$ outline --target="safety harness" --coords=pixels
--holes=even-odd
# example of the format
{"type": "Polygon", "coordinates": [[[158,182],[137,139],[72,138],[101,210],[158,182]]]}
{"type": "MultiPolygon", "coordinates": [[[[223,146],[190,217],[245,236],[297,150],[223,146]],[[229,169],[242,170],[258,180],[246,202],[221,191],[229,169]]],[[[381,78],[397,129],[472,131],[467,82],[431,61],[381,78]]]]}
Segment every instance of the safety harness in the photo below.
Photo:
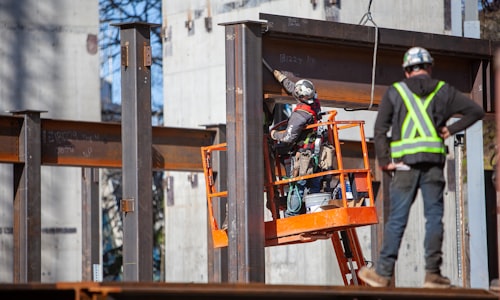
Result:
{"type": "MultiPolygon", "coordinates": [[[[319,104],[316,99],[313,104],[309,105],[304,103],[300,103],[295,106],[294,112],[298,110],[300,110],[305,111],[313,116],[313,120],[312,124],[316,123],[318,120],[317,111],[319,107],[319,104]]],[[[312,129],[311,129],[307,136],[303,141],[303,144],[298,148],[303,149],[309,149],[314,150],[314,143],[316,136],[317,131],[317,127],[316,127],[312,129]]]]}
{"type": "Polygon", "coordinates": [[[438,134],[435,129],[427,110],[435,95],[444,84],[443,80],[439,82],[434,91],[427,96],[424,100],[412,92],[404,82],[395,83],[394,86],[399,93],[403,100],[408,112],[403,122],[401,130],[401,140],[391,142],[391,154],[392,158],[400,158],[404,156],[423,152],[428,153],[445,154],[445,147],[442,139],[438,134]]]}
{"type": "Polygon", "coordinates": [[[312,122],[316,123],[317,121],[317,111],[316,111],[312,108],[316,108],[316,110],[318,105],[317,101],[314,101],[314,103],[310,105],[308,104],[302,103],[298,103],[295,108],[294,111],[301,110],[305,111],[312,115],[314,119],[314,121],[312,122]]]}

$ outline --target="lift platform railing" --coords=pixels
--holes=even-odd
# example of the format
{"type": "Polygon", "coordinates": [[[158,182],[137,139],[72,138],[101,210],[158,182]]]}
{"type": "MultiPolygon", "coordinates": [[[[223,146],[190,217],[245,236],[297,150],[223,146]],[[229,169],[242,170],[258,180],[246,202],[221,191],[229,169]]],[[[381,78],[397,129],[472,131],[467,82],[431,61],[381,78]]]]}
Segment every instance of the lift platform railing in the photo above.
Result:
{"type": "MultiPolygon", "coordinates": [[[[278,154],[274,153],[269,149],[268,144],[264,141],[265,177],[266,175],[264,191],[266,194],[268,203],[267,207],[271,210],[271,220],[265,221],[265,246],[273,246],[309,242],[321,239],[333,238],[335,232],[361,226],[376,224],[378,220],[374,203],[374,194],[372,186],[372,176],[369,162],[367,146],[364,133],[364,121],[335,120],[336,110],[328,112],[328,120],[310,125],[306,129],[323,126],[327,129],[328,142],[335,146],[336,168],[308,175],[286,178],[283,170],[283,166],[279,166],[278,154]],[[280,213],[284,208],[277,201],[285,196],[290,183],[298,181],[328,175],[337,179],[341,188],[341,199],[332,199],[318,211],[283,218],[280,213]],[[342,143],[339,138],[339,131],[358,128],[359,132],[359,144],[363,155],[361,168],[344,168],[342,156],[342,143]],[[346,192],[346,183],[352,181],[353,199],[348,199],[346,192]],[[276,166],[274,173],[271,166],[274,157],[276,166]]],[[[213,200],[227,197],[227,191],[217,191],[211,160],[214,151],[227,151],[227,143],[222,143],[215,145],[201,147],[201,152],[205,178],[209,220],[211,228],[214,247],[224,247],[228,245],[227,229],[220,226],[213,212],[213,200]]]]}

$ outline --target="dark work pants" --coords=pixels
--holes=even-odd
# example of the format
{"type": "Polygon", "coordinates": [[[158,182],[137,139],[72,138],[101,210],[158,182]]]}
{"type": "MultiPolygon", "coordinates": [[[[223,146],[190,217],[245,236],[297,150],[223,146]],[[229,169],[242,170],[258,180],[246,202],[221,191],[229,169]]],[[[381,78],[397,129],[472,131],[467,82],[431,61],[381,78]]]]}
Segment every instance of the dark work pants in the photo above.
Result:
{"type": "MultiPolygon", "coordinates": [[[[378,263],[376,265],[376,272],[380,275],[387,277],[392,277],[401,242],[407,223],[411,207],[416,197],[418,189],[420,189],[424,204],[424,214],[426,219],[424,244],[425,250],[425,271],[435,273],[440,272],[442,261],[443,221],[442,220],[444,211],[443,194],[445,183],[443,176],[443,167],[439,166],[428,166],[420,168],[413,168],[408,171],[395,171],[390,186],[390,212],[388,220],[385,226],[384,239],[378,263]]],[[[421,245],[413,245],[417,247],[421,245]]]]}

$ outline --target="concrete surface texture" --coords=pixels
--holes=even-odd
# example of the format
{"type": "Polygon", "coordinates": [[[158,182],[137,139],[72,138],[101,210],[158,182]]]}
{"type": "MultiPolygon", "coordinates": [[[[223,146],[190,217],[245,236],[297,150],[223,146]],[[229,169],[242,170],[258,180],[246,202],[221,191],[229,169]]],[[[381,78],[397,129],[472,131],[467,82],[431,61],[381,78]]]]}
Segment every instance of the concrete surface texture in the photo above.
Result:
{"type": "MultiPolygon", "coordinates": [[[[48,0],[44,1],[30,0],[7,0],[0,3],[0,54],[1,65],[0,72],[0,114],[11,115],[7,111],[24,110],[42,110],[41,118],[73,120],[100,121],[100,104],[99,61],[97,38],[99,29],[98,0],[89,1],[85,0],[68,1],[48,0]]],[[[81,168],[66,168],[42,167],[42,273],[41,277],[43,282],[66,281],[81,281],[81,168]]],[[[13,169],[11,165],[0,165],[0,282],[12,282],[12,225],[13,169]]]]}

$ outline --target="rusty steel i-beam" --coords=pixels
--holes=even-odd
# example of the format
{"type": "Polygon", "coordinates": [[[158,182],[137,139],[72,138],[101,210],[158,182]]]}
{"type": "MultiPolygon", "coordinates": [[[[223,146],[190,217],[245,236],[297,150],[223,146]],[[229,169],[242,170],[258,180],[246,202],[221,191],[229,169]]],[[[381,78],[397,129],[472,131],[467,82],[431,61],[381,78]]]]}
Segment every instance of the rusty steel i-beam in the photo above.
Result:
{"type": "Polygon", "coordinates": [[[122,130],[122,167],[123,195],[121,201],[121,213],[122,211],[124,244],[123,251],[123,277],[125,281],[153,281],[153,210],[151,185],[152,186],[151,147],[143,147],[143,145],[151,145],[152,140],[151,119],[151,58],[150,31],[151,27],[156,25],[145,23],[126,23],[117,25],[120,29],[121,60],[122,130]]]}
{"type": "Polygon", "coordinates": [[[95,220],[99,213],[97,177],[93,168],[123,168],[124,191],[128,193],[126,200],[134,200],[123,207],[133,210],[125,212],[134,219],[127,223],[130,227],[125,236],[125,251],[131,262],[126,264],[127,278],[134,280],[152,281],[152,250],[144,249],[134,250],[152,243],[152,234],[138,235],[138,227],[150,227],[140,221],[151,222],[146,206],[150,201],[150,185],[152,170],[203,171],[199,147],[212,145],[216,131],[151,126],[150,80],[148,67],[150,63],[149,31],[152,24],[118,24],[123,31],[122,67],[126,68],[123,82],[125,93],[122,107],[123,125],[115,123],[82,122],[55,120],[45,120],[40,117],[41,111],[14,111],[12,116],[0,116],[0,163],[13,163],[14,192],[13,211],[14,261],[13,265],[14,283],[37,282],[41,280],[41,166],[82,166],[82,280],[89,280],[93,277],[91,264],[99,262],[99,239],[94,235],[99,232],[95,220]],[[144,208],[144,215],[137,217],[143,212],[138,208],[144,208]]]}
{"type": "MultiPolygon", "coordinates": [[[[266,104],[293,103],[293,98],[289,97],[267,68],[280,70],[292,80],[307,78],[314,81],[322,106],[328,107],[376,110],[384,91],[394,82],[401,78],[401,54],[410,47],[425,44],[441,66],[434,71],[435,75],[457,87],[483,107],[490,118],[495,112],[493,74],[491,68],[494,50],[498,48],[500,43],[492,41],[418,32],[379,28],[379,39],[375,41],[375,28],[366,26],[266,14],[260,14],[261,23],[253,21],[245,21],[221,24],[226,27],[227,120],[228,136],[228,158],[229,248],[229,280],[233,282],[261,281],[264,277],[264,263],[261,258],[263,251],[259,242],[264,240],[264,234],[260,227],[231,226],[231,224],[260,224],[262,220],[264,195],[252,192],[258,182],[249,178],[263,178],[262,165],[251,163],[257,156],[249,157],[253,153],[260,153],[260,143],[243,142],[261,136],[262,126],[261,119],[249,120],[262,112],[256,103],[262,98],[266,104]],[[372,64],[375,49],[377,49],[377,65],[372,64]],[[246,166],[245,172],[238,172],[242,166],[246,166]],[[377,79],[372,82],[372,71],[377,79]],[[247,188],[247,193],[242,194],[242,188],[247,188]],[[370,91],[373,85],[373,99],[370,91]],[[256,49],[260,44],[263,49],[256,49]],[[264,60],[267,66],[262,67],[264,60]]],[[[381,240],[384,215],[386,201],[377,201],[377,208],[381,222],[376,226],[373,245],[381,240]]],[[[382,187],[379,197],[386,199],[384,192],[385,182],[382,174],[378,174],[382,187]]]]}
{"type": "MultiPolygon", "coordinates": [[[[41,164],[47,166],[60,166],[96,168],[122,168],[122,146],[121,135],[122,127],[120,123],[73,121],[46,119],[40,118],[41,164]]],[[[154,126],[152,130],[152,170],[203,171],[199,148],[212,144],[216,131],[210,130],[175,128],[154,126]]],[[[0,163],[24,163],[20,147],[24,117],[19,116],[20,112],[16,112],[14,116],[0,116],[0,163]]]]}
{"type": "MultiPolygon", "coordinates": [[[[14,116],[0,116],[0,163],[9,163],[14,165],[14,221],[13,225],[14,247],[14,259],[13,270],[15,283],[30,282],[39,282],[41,274],[41,166],[61,166],[82,167],[82,239],[84,244],[82,249],[83,263],[83,279],[92,279],[89,263],[98,261],[100,239],[90,239],[91,232],[96,233],[94,220],[99,210],[97,189],[94,168],[122,168],[122,158],[121,125],[116,123],[81,122],[46,119],[41,119],[38,111],[13,112],[14,116]]],[[[151,159],[151,168],[155,170],[190,171],[203,171],[199,147],[212,145],[217,131],[160,127],[152,127],[151,159]]]]}
{"type": "MultiPolygon", "coordinates": [[[[283,71],[292,78],[307,77],[318,81],[318,89],[323,106],[332,107],[356,106],[365,108],[370,101],[371,67],[374,44],[374,29],[363,26],[261,14],[262,22],[244,22],[225,25],[230,33],[240,34],[239,39],[226,41],[228,75],[228,87],[233,88],[228,95],[228,126],[234,135],[230,137],[228,177],[229,202],[237,200],[235,196],[242,193],[241,187],[253,187],[244,179],[250,175],[263,177],[261,166],[249,164],[250,158],[258,159],[260,146],[247,142],[236,147],[237,142],[245,137],[258,140],[262,129],[261,119],[250,120],[250,116],[242,117],[240,113],[249,110],[258,115],[261,104],[249,102],[262,99],[267,103],[291,101],[271,75],[260,66],[263,58],[272,66],[283,71]],[[245,173],[235,179],[236,164],[249,166],[245,173]],[[257,77],[262,82],[249,83],[244,80],[257,77]],[[243,151],[238,155],[230,152],[243,151]],[[240,69],[250,65],[251,69],[240,69]],[[240,190],[235,186],[241,182],[240,190]],[[255,45],[262,45],[260,51],[255,45]]],[[[41,120],[38,112],[27,112],[30,120],[25,120],[27,115],[0,117],[0,163],[14,163],[16,171],[15,191],[19,210],[15,212],[17,220],[14,226],[15,251],[19,256],[15,258],[16,282],[39,281],[40,261],[38,246],[40,242],[40,205],[34,193],[40,186],[39,169],[41,165],[117,168],[122,168],[122,128],[119,124],[41,120]],[[33,172],[29,177],[25,176],[28,169],[33,172]],[[35,155],[33,159],[25,159],[31,154],[35,155]],[[34,197],[32,204],[26,205],[34,197]]],[[[499,48],[497,42],[387,29],[380,29],[374,105],[378,103],[383,90],[395,79],[387,74],[397,74],[400,70],[400,53],[418,41],[426,44],[440,62],[436,75],[461,88],[462,92],[470,94],[491,116],[496,110],[492,91],[495,77],[491,69],[493,50],[499,48]]],[[[152,128],[151,169],[202,171],[199,147],[213,144],[215,131],[165,128],[152,128]]],[[[254,240],[264,240],[263,230],[252,231],[254,235],[241,239],[251,228],[232,228],[230,245],[235,248],[229,255],[241,255],[229,265],[237,269],[239,281],[262,281],[264,268],[261,250],[253,254],[254,240]]],[[[243,196],[251,200],[246,204],[231,204],[229,219],[242,218],[250,224],[260,224],[263,201],[263,194],[257,193],[243,196]]],[[[92,190],[92,176],[86,171],[87,187],[92,190]]],[[[385,211],[380,207],[379,214],[385,211]]]]}

